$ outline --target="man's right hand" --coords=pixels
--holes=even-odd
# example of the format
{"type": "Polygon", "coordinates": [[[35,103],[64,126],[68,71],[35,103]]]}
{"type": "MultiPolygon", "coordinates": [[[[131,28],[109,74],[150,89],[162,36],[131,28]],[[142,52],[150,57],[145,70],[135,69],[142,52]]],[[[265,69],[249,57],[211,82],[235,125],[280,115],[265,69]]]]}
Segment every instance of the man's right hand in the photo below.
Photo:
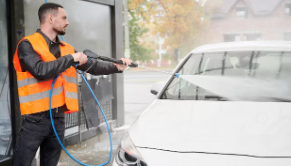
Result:
{"type": "Polygon", "coordinates": [[[82,52],[76,52],[78,53],[70,54],[73,56],[74,60],[74,62],[79,62],[79,66],[85,64],[86,63],[88,59],[86,55],[82,52]]]}

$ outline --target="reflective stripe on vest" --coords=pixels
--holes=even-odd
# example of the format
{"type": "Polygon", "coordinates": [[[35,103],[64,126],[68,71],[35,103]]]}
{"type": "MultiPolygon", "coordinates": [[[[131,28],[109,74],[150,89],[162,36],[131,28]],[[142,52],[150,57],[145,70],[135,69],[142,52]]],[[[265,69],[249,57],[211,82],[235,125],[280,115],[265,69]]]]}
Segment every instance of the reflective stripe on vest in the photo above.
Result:
{"type": "MultiPolygon", "coordinates": [[[[49,90],[47,91],[46,91],[38,93],[25,96],[19,97],[19,99],[20,103],[24,103],[33,101],[46,98],[49,97],[50,93],[50,90],[49,90]]],[[[52,96],[54,96],[58,95],[63,92],[63,88],[62,86],[58,88],[54,88],[52,94],[52,96]]]]}
{"type": "Polygon", "coordinates": [[[18,87],[18,88],[26,86],[32,84],[38,83],[38,81],[34,78],[28,78],[23,80],[17,81],[18,87]]]}
{"type": "Polygon", "coordinates": [[[70,83],[77,84],[77,82],[76,78],[67,76],[68,75],[63,75],[64,79],[68,82],[70,83]]]}
{"type": "MultiPolygon", "coordinates": [[[[17,76],[18,92],[20,104],[21,115],[27,114],[31,114],[49,110],[49,99],[50,91],[53,79],[47,80],[38,80],[31,75],[28,71],[22,73],[20,62],[18,56],[18,45],[13,58],[14,67],[16,71],[17,76]]],[[[52,96],[52,103],[51,107],[56,108],[64,105],[65,103],[69,110],[65,113],[72,112],[76,112],[79,108],[78,103],[78,99],[76,73],[75,68],[71,67],[65,70],[56,81],[53,89],[52,96]]],[[[41,34],[35,32],[35,34],[25,37],[31,44],[34,51],[40,55],[42,60],[45,62],[56,60],[56,58],[50,52],[47,44],[45,40],[41,34]]],[[[62,43],[60,46],[61,57],[75,52],[74,48],[70,45],[62,41],[63,45],[62,43]]]]}

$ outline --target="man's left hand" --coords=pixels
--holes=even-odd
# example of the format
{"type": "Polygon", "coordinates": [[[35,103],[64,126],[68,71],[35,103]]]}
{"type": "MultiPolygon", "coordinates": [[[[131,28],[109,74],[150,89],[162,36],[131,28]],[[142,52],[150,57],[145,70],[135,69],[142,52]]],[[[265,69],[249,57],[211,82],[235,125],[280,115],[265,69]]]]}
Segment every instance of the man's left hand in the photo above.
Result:
{"type": "Polygon", "coordinates": [[[121,58],[121,59],[123,62],[123,64],[119,64],[113,63],[120,71],[124,71],[128,66],[128,64],[129,66],[132,62],[133,61],[127,58],[121,58]]]}

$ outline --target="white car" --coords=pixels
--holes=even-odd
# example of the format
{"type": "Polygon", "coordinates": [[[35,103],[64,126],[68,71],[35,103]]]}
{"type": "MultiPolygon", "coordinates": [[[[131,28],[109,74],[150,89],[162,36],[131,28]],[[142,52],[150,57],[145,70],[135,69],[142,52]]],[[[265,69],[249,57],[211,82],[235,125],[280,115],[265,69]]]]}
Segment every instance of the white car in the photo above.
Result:
{"type": "MultiPolygon", "coordinates": [[[[113,166],[209,166],[291,166],[291,104],[288,95],[290,88],[279,94],[271,93],[266,88],[266,94],[258,98],[252,96],[247,89],[232,89],[229,94],[233,95],[240,90],[246,92],[238,98],[232,99],[227,96],[221,96],[182,79],[173,76],[161,86],[160,82],[154,85],[151,91],[157,94],[157,97],[130,128],[120,143],[113,166]]],[[[247,78],[285,81],[290,84],[291,76],[291,42],[275,41],[255,41],[251,42],[244,42],[226,43],[206,45],[195,49],[186,56],[173,72],[182,75],[221,76],[233,78],[247,78]]],[[[219,84],[214,80],[211,85],[219,84]]],[[[278,92],[282,91],[278,85],[278,92]]]]}

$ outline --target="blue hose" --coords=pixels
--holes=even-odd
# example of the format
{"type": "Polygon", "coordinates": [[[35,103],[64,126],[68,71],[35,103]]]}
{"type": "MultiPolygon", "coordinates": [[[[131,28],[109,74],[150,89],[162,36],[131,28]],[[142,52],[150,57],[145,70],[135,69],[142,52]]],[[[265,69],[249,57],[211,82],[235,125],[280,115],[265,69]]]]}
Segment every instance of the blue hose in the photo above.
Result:
{"type": "MultiPolygon", "coordinates": [[[[56,136],[62,148],[67,154],[68,156],[78,163],[85,166],[91,166],[89,165],[88,165],[79,161],[72,156],[66,149],[62,143],[59,137],[55,128],[52,116],[51,105],[51,99],[52,95],[53,87],[55,83],[55,82],[60,75],[59,73],[54,79],[52,83],[51,90],[50,89],[49,105],[50,117],[53,129],[56,136]]],[[[83,75],[80,71],[77,73],[80,73],[82,77],[82,78],[85,82],[94,98],[99,107],[102,114],[106,123],[107,128],[109,136],[110,144],[110,154],[107,162],[101,165],[95,165],[98,166],[102,166],[106,165],[110,162],[112,155],[112,139],[110,130],[109,125],[103,110],[102,110],[101,106],[96,97],[93,91],[83,75]]],[[[63,36],[62,35],[61,38],[63,42],[64,40],[63,36]]],[[[45,0],[45,3],[47,3],[47,0],[45,0]]],[[[74,67],[77,67],[78,63],[77,65],[74,67]]]]}
{"type": "MultiPolygon", "coordinates": [[[[51,99],[52,95],[53,87],[57,79],[60,75],[57,75],[54,79],[52,83],[51,89],[50,92],[49,102],[50,116],[51,121],[54,132],[58,140],[58,141],[63,149],[67,154],[68,156],[78,163],[85,166],[90,166],[88,165],[83,163],[74,158],[66,149],[62,143],[59,137],[55,128],[52,116],[51,105],[51,99]]],[[[96,165],[98,166],[102,166],[106,165],[110,162],[112,155],[112,140],[109,125],[105,115],[102,109],[100,104],[97,99],[92,89],[91,88],[82,73],[81,75],[83,80],[84,80],[88,87],[95,100],[99,107],[103,115],[104,119],[105,120],[108,132],[110,141],[110,153],[109,158],[107,162],[101,165],[96,165]]]]}

